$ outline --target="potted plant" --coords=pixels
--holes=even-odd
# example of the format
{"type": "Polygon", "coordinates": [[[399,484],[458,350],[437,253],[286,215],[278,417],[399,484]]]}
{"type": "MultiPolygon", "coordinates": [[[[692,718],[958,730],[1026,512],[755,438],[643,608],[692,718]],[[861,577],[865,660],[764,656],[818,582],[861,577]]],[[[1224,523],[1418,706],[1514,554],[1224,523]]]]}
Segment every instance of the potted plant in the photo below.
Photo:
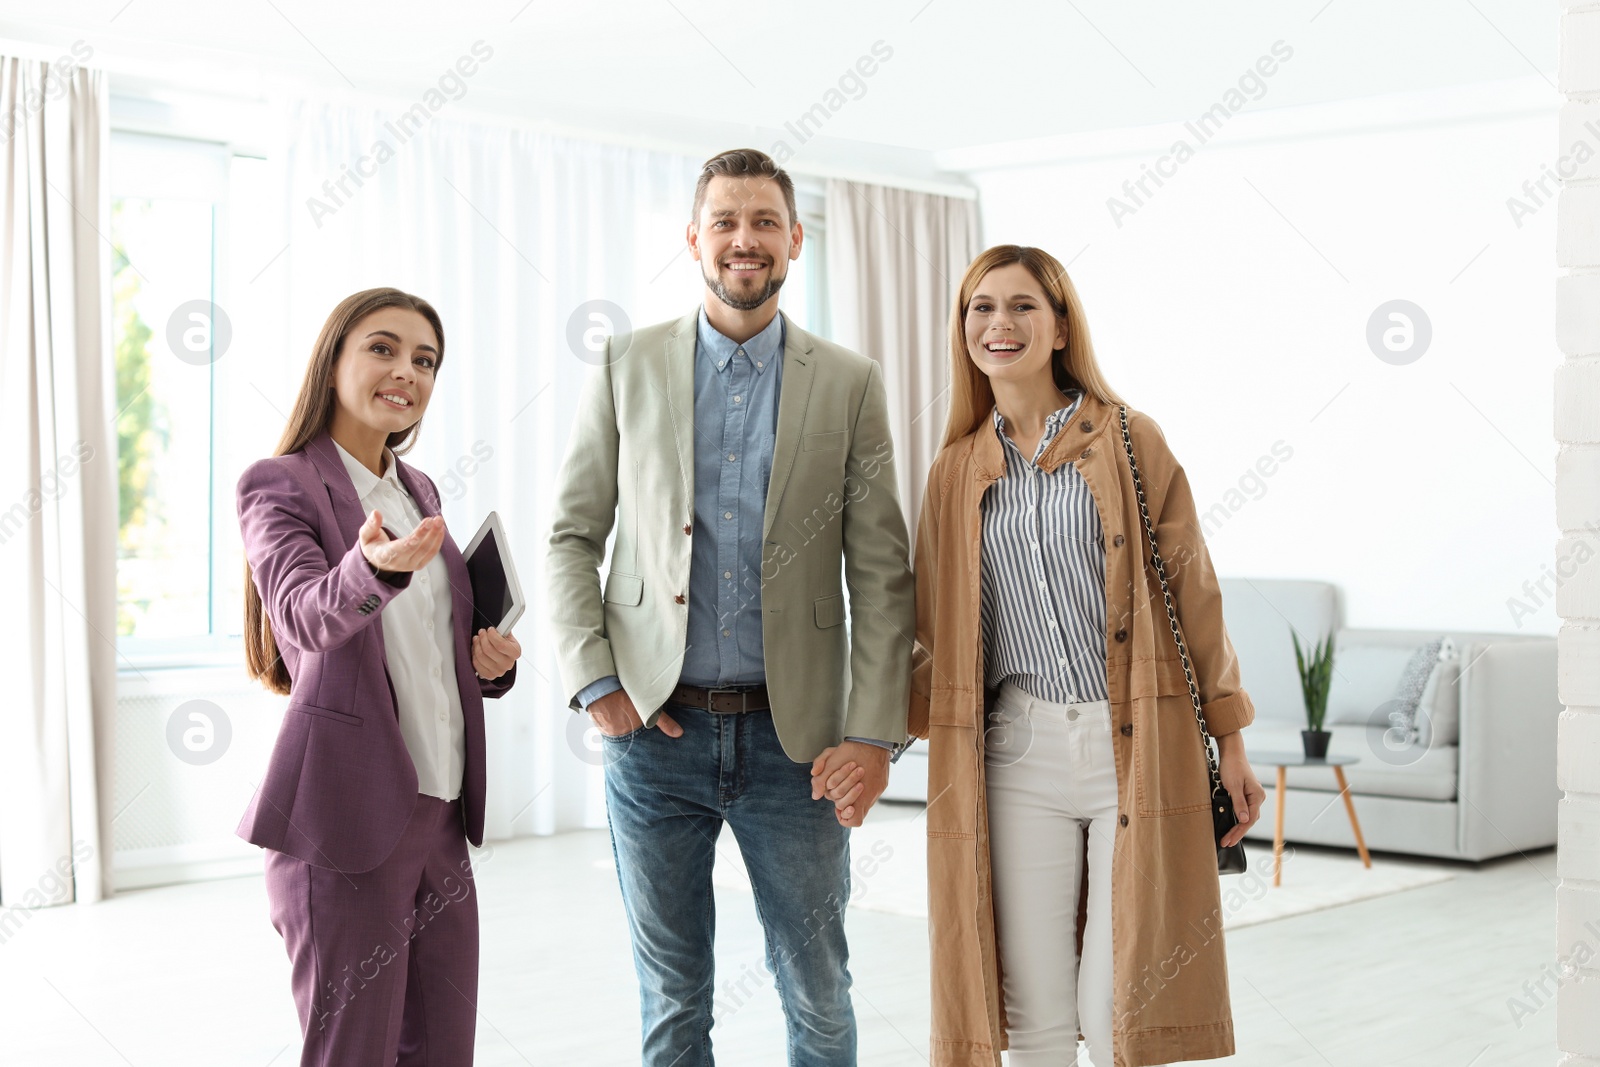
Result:
{"type": "Polygon", "coordinates": [[[1291,635],[1294,645],[1309,729],[1301,731],[1305,757],[1318,759],[1326,757],[1331,732],[1323,729],[1330,683],[1333,659],[1332,636],[1331,632],[1311,650],[1309,663],[1291,626],[1291,635]]]}

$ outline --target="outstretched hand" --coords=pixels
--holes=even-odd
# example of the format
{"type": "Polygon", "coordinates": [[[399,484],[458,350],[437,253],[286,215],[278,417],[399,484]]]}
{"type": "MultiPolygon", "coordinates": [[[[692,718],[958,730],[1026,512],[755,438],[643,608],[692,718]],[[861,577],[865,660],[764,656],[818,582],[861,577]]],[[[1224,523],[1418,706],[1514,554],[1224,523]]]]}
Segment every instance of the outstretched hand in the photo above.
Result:
{"type": "Polygon", "coordinates": [[[437,515],[425,517],[407,536],[397,539],[390,538],[383,528],[381,511],[372,510],[359,530],[359,542],[363,555],[376,570],[386,572],[409,572],[420,570],[432,560],[442,545],[446,530],[443,518],[437,515]]]}

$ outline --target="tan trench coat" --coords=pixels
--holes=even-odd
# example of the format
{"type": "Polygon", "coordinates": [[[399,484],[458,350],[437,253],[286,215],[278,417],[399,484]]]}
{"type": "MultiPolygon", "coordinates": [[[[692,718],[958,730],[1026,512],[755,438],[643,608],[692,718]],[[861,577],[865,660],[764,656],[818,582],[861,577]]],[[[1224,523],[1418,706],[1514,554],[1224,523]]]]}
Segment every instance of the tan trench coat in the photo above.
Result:
{"type": "MultiPolygon", "coordinates": [[[[1207,766],[1190,698],[1146,541],[1115,407],[1086,395],[1073,421],[1064,427],[1039,460],[1046,471],[1072,461],[1087,482],[1097,504],[1106,550],[1107,670],[1116,752],[1119,814],[1112,873],[1114,1067],[1132,1067],[1232,1055],[1234,1046],[1207,766]]],[[[928,867],[932,990],[932,1067],[998,1066],[1006,1034],[991,896],[984,776],[979,566],[981,496],[1004,472],[1004,453],[989,420],[939,453],[931,469],[915,547],[918,645],[909,730],[929,741],[928,867]]],[[[1154,421],[1130,409],[1129,424],[1148,504],[1211,734],[1240,730],[1255,717],[1223,621],[1221,598],[1186,477],[1154,421]]]]}

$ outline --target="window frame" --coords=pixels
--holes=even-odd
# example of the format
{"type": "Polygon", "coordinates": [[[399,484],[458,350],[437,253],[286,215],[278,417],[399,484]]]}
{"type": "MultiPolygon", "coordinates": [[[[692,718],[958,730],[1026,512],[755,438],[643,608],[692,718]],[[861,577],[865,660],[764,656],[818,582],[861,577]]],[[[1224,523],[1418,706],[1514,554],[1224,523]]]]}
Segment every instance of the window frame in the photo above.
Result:
{"type": "MultiPolygon", "coordinates": [[[[178,135],[113,127],[109,171],[110,199],[190,200],[210,203],[211,219],[210,301],[223,309],[230,305],[232,289],[226,265],[230,254],[231,169],[237,153],[226,143],[178,135]],[[150,164],[139,169],[130,169],[131,163],[150,164]]],[[[218,426],[230,424],[226,391],[218,389],[218,374],[227,372],[222,359],[208,365],[206,517],[207,573],[206,634],[181,637],[146,637],[113,635],[121,668],[154,669],[236,664],[243,659],[242,636],[229,633],[221,609],[228,589],[219,547],[218,503],[231,497],[232,487],[221,483],[217,442],[218,426]]]]}

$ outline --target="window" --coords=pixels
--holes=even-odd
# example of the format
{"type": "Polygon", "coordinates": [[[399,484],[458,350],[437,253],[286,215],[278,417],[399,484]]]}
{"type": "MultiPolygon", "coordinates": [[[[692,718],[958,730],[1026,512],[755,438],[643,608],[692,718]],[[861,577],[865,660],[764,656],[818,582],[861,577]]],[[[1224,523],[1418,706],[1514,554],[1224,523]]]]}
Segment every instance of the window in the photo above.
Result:
{"type": "Polygon", "coordinates": [[[117,643],[126,664],[201,663],[236,650],[242,612],[242,564],[236,531],[219,527],[219,518],[232,513],[232,483],[218,478],[225,428],[233,427],[227,357],[235,342],[234,322],[226,315],[227,255],[236,221],[229,212],[231,187],[256,177],[263,161],[238,158],[218,144],[118,132],[112,136],[112,287],[118,460],[117,643]]]}
{"type": "Polygon", "coordinates": [[[803,231],[803,240],[800,260],[790,264],[789,274],[783,286],[781,301],[784,311],[802,328],[821,337],[831,338],[827,304],[826,253],[826,233],[823,197],[802,184],[796,191],[797,207],[803,231]]]}

